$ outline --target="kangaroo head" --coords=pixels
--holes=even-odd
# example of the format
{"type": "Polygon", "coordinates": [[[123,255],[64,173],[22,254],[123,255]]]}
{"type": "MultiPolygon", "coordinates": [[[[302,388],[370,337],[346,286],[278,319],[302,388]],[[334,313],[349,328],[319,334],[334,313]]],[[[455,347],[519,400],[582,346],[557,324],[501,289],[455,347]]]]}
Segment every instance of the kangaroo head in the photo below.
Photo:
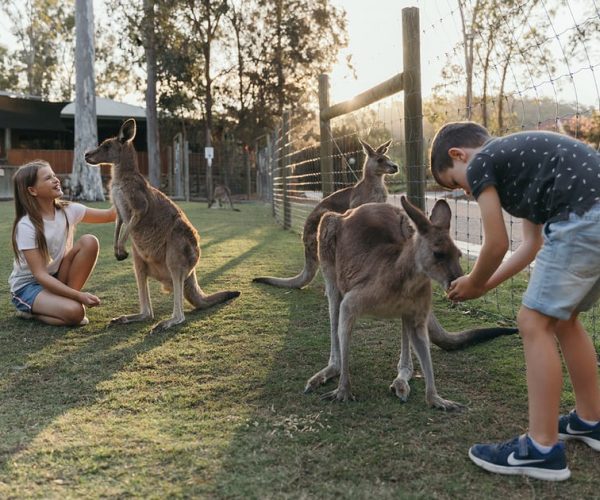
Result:
{"type": "Polygon", "coordinates": [[[397,164],[392,161],[386,154],[392,141],[390,140],[382,144],[375,149],[365,142],[359,139],[364,151],[367,156],[363,169],[364,176],[378,176],[380,177],[386,174],[393,174],[397,172],[399,168],[397,164]]]}
{"type": "Polygon", "coordinates": [[[107,139],[100,144],[96,149],[86,152],[85,157],[86,162],[93,165],[104,164],[119,164],[122,152],[124,148],[129,146],[135,137],[136,133],[136,123],[134,119],[130,118],[122,124],[117,136],[112,138],[107,139]]]}
{"type": "Polygon", "coordinates": [[[454,243],[450,235],[451,210],[446,200],[439,200],[435,203],[429,220],[422,211],[410,203],[406,197],[402,196],[401,201],[404,210],[416,226],[417,232],[415,243],[415,263],[419,271],[424,273],[437,282],[446,290],[452,281],[463,275],[460,263],[461,252],[454,243]]]}

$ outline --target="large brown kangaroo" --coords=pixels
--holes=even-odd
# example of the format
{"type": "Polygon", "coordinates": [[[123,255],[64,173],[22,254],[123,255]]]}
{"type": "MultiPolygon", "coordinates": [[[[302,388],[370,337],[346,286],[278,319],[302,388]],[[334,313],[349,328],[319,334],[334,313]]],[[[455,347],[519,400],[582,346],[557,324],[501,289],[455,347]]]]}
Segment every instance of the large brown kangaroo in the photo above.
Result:
{"type": "Polygon", "coordinates": [[[116,258],[123,261],[128,255],[124,246],[129,235],[131,236],[134,267],[140,303],[140,313],[117,317],[111,320],[111,324],[120,324],[153,319],[153,311],[149,293],[148,276],[159,280],[165,289],[174,293],[173,316],[156,324],[151,331],[163,330],[184,321],[183,300],[184,296],[196,309],[203,309],[227,301],[240,295],[240,291],[222,291],[207,296],[198,285],[195,268],[200,258],[199,235],[182,210],[160,191],[151,186],[139,171],[133,142],[136,132],[135,120],[129,119],[122,124],[117,137],[107,139],[96,149],[85,154],[86,162],[95,165],[104,163],[112,165],[111,197],[117,211],[114,248],[116,258]]]}
{"type": "Polygon", "coordinates": [[[263,277],[256,277],[252,281],[285,288],[301,288],[307,285],[314,279],[319,267],[317,244],[317,228],[324,213],[329,211],[343,213],[350,208],[354,208],[369,202],[385,202],[387,198],[387,190],[384,183],[383,175],[397,173],[398,165],[391,160],[386,154],[391,143],[390,140],[375,149],[365,142],[360,141],[366,155],[363,171],[363,177],[356,185],[339,190],[321,200],[307,217],[303,231],[304,256],[305,262],[303,270],[296,276],[289,278],[263,277]]]}
{"type": "Polygon", "coordinates": [[[411,346],[417,354],[425,380],[427,405],[449,411],[458,408],[460,404],[442,398],[437,394],[429,348],[428,326],[432,301],[431,280],[435,280],[446,290],[451,282],[463,274],[460,264],[460,252],[449,235],[451,212],[448,204],[440,199],[433,208],[430,220],[404,197],[400,200],[405,211],[387,204],[367,204],[343,214],[326,213],[321,220],[318,239],[321,268],[325,279],[331,326],[331,351],[328,365],[308,380],[305,392],[311,392],[331,378],[340,375],[338,388],[322,397],[342,401],[354,398],[351,392],[349,372],[349,344],[354,323],[361,315],[402,318],[401,354],[397,376],[389,388],[404,402],[411,391],[408,383],[413,373],[411,346]],[[409,217],[415,225],[416,231],[410,226],[409,217]]]}
{"type": "MultiPolygon", "coordinates": [[[[330,195],[317,204],[306,220],[303,232],[304,255],[305,261],[303,270],[297,275],[291,278],[257,277],[252,281],[287,288],[301,288],[309,284],[316,275],[319,265],[317,230],[322,217],[327,212],[333,212],[342,214],[351,208],[355,208],[364,204],[374,202],[383,203],[387,201],[387,190],[384,183],[384,175],[398,172],[398,165],[386,156],[391,140],[374,149],[364,141],[360,141],[366,155],[363,171],[363,177],[355,186],[342,189],[330,195]]],[[[515,328],[490,328],[474,329],[456,333],[446,331],[432,312],[429,317],[428,329],[430,338],[433,343],[444,350],[455,350],[502,335],[517,333],[515,328]]]]}

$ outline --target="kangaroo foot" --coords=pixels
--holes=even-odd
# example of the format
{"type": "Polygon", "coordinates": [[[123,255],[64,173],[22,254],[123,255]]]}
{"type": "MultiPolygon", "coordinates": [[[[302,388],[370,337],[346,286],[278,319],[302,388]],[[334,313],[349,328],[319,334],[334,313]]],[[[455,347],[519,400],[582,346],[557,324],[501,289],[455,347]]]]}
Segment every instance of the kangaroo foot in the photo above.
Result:
{"type": "Polygon", "coordinates": [[[150,333],[154,333],[168,329],[175,325],[183,323],[185,320],[185,316],[180,318],[171,318],[162,321],[153,326],[150,333]]]}
{"type": "Polygon", "coordinates": [[[322,400],[327,400],[343,402],[352,401],[356,400],[355,396],[352,394],[349,388],[342,388],[338,387],[338,388],[330,392],[323,394],[321,397],[322,400]]]}
{"type": "Polygon", "coordinates": [[[113,318],[110,320],[109,325],[126,324],[134,322],[139,322],[148,320],[153,318],[152,316],[144,314],[136,314],[132,315],[125,315],[113,318]]]}
{"type": "Polygon", "coordinates": [[[465,408],[465,406],[459,403],[449,400],[444,399],[436,394],[436,395],[426,398],[427,404],[431,407],[440,409],[446,411],[453,411],[460,410],[465,408]]]}
{"type": "Polygon", "coordinates": [[[333,365],[329,365],[318,372],[309,379],[305,387],[304,392],[306,394],[310,393],[317,389],[320,386],[324,384],[329,380],[339,375],[339,368],[333,365]]]}
{"type": "Polygon", "coordinates": [[[397,396],[403,403],[407,402],[410,392],[410,387],[407,381],[403,379],[396,378],[389,387],[391,392],[397,396]]]}

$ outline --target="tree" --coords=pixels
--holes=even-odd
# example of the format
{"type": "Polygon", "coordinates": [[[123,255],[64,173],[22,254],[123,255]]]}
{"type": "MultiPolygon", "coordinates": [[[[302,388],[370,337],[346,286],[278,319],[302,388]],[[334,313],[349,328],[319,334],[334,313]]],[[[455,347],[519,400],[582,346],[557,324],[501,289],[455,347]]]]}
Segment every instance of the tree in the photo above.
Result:
{"type": "Polygon", "coordinates": [[[154,0],[144,0],[143,4],[144,10],[144,18],[143,22],[144,28],[144,47],[146,62],[147,74],[145,98],[146,96],[146,115],[149,181],[155,187],[159,187],[160,183],[160,174],[161,170],[158,126],[157,105],[156,91],[157,83],[157,64],[154,7],[154,0]]]}
{"type": "Polygon", "coordinates": [[[0,90],[18,90],[18,74],[11,65],[10,60],[8,49],[5,47],[0,45],[0,90]]]}
{"type": "Polygon", "coordinates": [[[85,152],[96,147],[98,143],[95,92],[94,67],[94,29],[93,6],[92,0],[76,0],[75,4],[76,22],[76,89],[75,112],[75,141],[72,180],[73,189],[79,199],[90,201],[104,201],[104,196],[100,170],[86,163],[84,157],[85,152]]]}
{"type": "Polygon", "coordinates": [[[8,52],[11,62],[10,71],[23,75],[17,85],[18,89],[31,95],[49,98],[70,99],[73,80],[72,65],[74,17],[72,7],[63,0],[28,0],[24,2],[15,0],[0,0],[0,11],[4,12],[11,24],[11,30],[17,42],[17,48],[8,52]]]}

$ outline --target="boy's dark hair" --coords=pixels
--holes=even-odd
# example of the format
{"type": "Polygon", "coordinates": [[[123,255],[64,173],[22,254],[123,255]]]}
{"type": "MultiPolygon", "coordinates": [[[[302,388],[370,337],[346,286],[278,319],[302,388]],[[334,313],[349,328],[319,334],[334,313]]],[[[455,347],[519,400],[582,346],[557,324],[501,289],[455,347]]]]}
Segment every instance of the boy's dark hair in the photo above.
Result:
{"type": "Polygon", "coordinates": [[[481,146],[491,137],[486,128],[474,122],[468,121],[462,122],[454,122],[448,123],[441,127],[433,138],[430,153],[430,166],[431,172],[434,178],[439,184],[443,185],[440,181],[438,175],[453,166],[452,161],[447,151],[453,147],[466,148],[476,148],[481,146]]]}

